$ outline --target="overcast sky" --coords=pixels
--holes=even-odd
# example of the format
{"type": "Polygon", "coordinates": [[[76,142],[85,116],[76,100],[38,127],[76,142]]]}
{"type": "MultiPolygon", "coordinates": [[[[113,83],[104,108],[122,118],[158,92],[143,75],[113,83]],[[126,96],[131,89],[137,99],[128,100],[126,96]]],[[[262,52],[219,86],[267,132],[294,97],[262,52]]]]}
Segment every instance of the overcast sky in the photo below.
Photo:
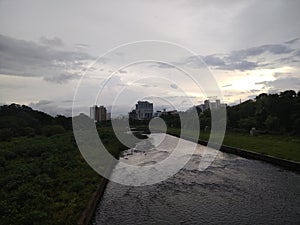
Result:
{"type": "MultiPolygon", "coordinates": [[[[174,43],[189,49],[204,60],[218,83],[223,95],[217,97],[230,104],[238,103],[239,99],[246,100],[262,92],[278,92],[288,89],[300,90],[300,0],[250,0],[202,1],[196,0],[152,1],[40,1],[26,1],[0,0],[0,104],[13,103],[26,104],[54,115],[58,113],[70,115],[75,90],[82,75],[86,74],[82,96],[77,102],[78,111],[88,112],[88,105],[94,103],[96,96],[92,95],[104,87],[104,81],[114,72],[113,76],[106,85],[101,94],[102,103],[109,107],[116,106],[116,113],[123,113],[134,105],[136,100],[144,97],[154,102],[157,108],[162,107],[175,108],[183,110],[194,104],[199,104],[210,95],[202,91],[172,66],[154,63],[135,64],[115,72],[117,64],[128,62],[127,51],[120,51],[118,63],[110,57],[98,59],[99,56],[120,45],[130,42],[146,40],[157,40],[174,43]],[[111,96],[119,96],[117,100],[111,96]],[[121,89],[123,94],[118,95],[121,89]]],[[[175,66],[191,67],[200,71],[203,66],[196,62],[194,57],[187,57],[173,62],[175,66]]],[[[142,50],[139,54],[145,54],[142,50]]]]}

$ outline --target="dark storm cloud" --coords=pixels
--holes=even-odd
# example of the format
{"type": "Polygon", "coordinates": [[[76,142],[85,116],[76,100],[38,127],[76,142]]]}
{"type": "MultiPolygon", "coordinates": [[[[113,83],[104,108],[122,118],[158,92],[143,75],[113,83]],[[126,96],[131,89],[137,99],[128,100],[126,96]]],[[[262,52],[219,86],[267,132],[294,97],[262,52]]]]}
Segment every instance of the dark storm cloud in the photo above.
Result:
{"type": "Polygon", "coordinates": [[[82,70],[84,63],[84,61],[93,59],[93,57],[83,51],[59,50],[53,47],[54,46],[62,45],[62,41],[58,38],[50,39],[43,38],[41,39],[44,44],[40,44],[30,41],[19,40],[2,35],[0,35],[0,74],[23,76],[43,77],[46,80],[60,83],[70,79],[76,78],[77,74],[73,72],[71,73],[67,70],[82,70]]]}
{"type": "Polygon", "coordinates": [[[294,58],[298,55],[298,50],[296,50],[287,45],[281,44],[270,44],[268,45],[264,45],[230,52],[229,54],[217,54],[205,56],[203,59],[207,65],[214,69],[225,70],[237,70],[239,71],[254,70],[258,68],[271,68],[275,66],[280,64],[289,62],[290,63],[294,63],[296,62],[294,58]],[[276,60],[272,60],[268,61],[269,60],[265,59],[269,57],[264,55],[267,54],[276,56],[285,55],[281,58],[276,60]]]}

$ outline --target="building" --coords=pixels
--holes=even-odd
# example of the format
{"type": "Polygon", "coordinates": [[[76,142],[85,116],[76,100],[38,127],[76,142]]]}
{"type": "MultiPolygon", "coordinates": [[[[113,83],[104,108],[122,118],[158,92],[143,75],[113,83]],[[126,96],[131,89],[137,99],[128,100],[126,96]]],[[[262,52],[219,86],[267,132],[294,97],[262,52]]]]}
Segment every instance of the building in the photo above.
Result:
{"type": "Polygon", "coordinates": [[[156,111],[153,116],[154,117],[160,117],[162,114],[162,112],[160,111],[156,111]]]}
{"type": "Polygon", "coordinates": [[[106,116],[106,120],[111,120],[111,112],[107,112],[106,116]]]}
{"type": "Polygon", "coordinates": [[[151,103],[147,101],[138,101],[138,103],[136,105],[135,109],[130,112],[129,113],[129,118],[133,120],[150,120],[153,116],[153,103],[151,103]]]}
{"type": "Polygon", "coordinates": [[[94,120],[96,122],[106,121],[107,119],[107,111],[105,107],[103,106],[99,106],[95,105],[91,107],[90,108],[90,118],[94,120]]]}
{"type": "Polygon", "coordinates": [[[99,120],[97,121],[106,121],[107,119],[107,111],[105,107],[104,106],[100,106],[99,109],[99,120]]]}
{"type": "Polygon", "coordinates": [[[137,119],[140,120],[150,120],[153,116],[153,103],[151,103],[147,101],[138,101],[138,103],[136,105],[136,109],[137,119]]]}
{"type": "Polygon", "coordinates": [[[226,104],[221,103],[219,99],[215,99],[217,100],[214,102],[213,102],[209,100],[205,100],[204,102],[205,103],[197,106],[195,107],[201,109],[202,113],[203,112],[208,109],[218,109],[222,107],[226,107],[226,104]]]}

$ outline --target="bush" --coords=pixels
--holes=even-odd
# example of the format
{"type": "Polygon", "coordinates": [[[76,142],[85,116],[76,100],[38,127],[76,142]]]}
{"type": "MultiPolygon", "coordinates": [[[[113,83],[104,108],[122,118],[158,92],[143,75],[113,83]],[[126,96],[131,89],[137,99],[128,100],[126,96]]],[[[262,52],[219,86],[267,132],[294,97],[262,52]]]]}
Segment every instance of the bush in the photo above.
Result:
{"type": "Polygon", "coordinates": [[[300,119],[296,119],[293,124],[293,128],[296,133],[299,134],[300,134],[300,119]]]}
{"type": "Polygon", "coordinates": [[[280,121],[277,117],[273,116],[268,116],[265,122],[266,127],[268,131],[279,131],[280,129],[280,121]]]}
{"type": "Polygon", "coordinates": [[[13,131],[12,133],[11,129],[10,129],[4,128],[6,129],[1,129],[0,132],[0,141],[10,141],[13,136],[13,131]]]}
{"type": "Polygon", "coordinates": [[[256,127],[256,121],[254,117],[247,117],[249,118],[240,119],[238,123],[239,123],[239,127],[242,129],[246,129],[244,130],[249,131],[251,128],[256,127]]]}
{"type": "Polygon", "coordinates": [[[42,129],[43,136],[44,135],[48,137],[51,136],[58,134],[61,134],[65,132],[65,128],[64,130],[63,126],[59,125],[53,125],[51,126],[47,126],[42,129]]]}

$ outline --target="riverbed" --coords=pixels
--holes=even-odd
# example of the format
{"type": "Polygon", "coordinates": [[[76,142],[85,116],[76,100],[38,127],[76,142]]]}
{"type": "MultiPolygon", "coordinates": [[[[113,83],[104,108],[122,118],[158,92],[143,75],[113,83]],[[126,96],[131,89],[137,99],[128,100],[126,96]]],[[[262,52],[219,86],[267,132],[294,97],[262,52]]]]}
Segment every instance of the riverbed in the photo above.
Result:
{"type": "MultiPolygon", "coordinates": [[[[219,152],[212,164],[205,171],[198,171],[199,163],[204,150],[210,151],[204,146],[198,145],[186,166],[173,176],[157,184],[138,187],[123,185],[109,181],[105,192],[96,210],[92,224],[212,224],[300,224],[300,174],[257,160],[251,160],[225,153],[219,152]]],[[[156,163],[168,157],[174,147],[173,144],[164,145],[164,149],[155,148],[156,143],[162,139],[162,134],[151,134],[148,139],[141,141],[137,148],[126,150],[120,160],[131,164],[156,163]]],[[[172,139],[174,144],[174,137],[165,136],[172,139]]],[[[119,169],[117,165],[115,171],[119,169]]]]}

